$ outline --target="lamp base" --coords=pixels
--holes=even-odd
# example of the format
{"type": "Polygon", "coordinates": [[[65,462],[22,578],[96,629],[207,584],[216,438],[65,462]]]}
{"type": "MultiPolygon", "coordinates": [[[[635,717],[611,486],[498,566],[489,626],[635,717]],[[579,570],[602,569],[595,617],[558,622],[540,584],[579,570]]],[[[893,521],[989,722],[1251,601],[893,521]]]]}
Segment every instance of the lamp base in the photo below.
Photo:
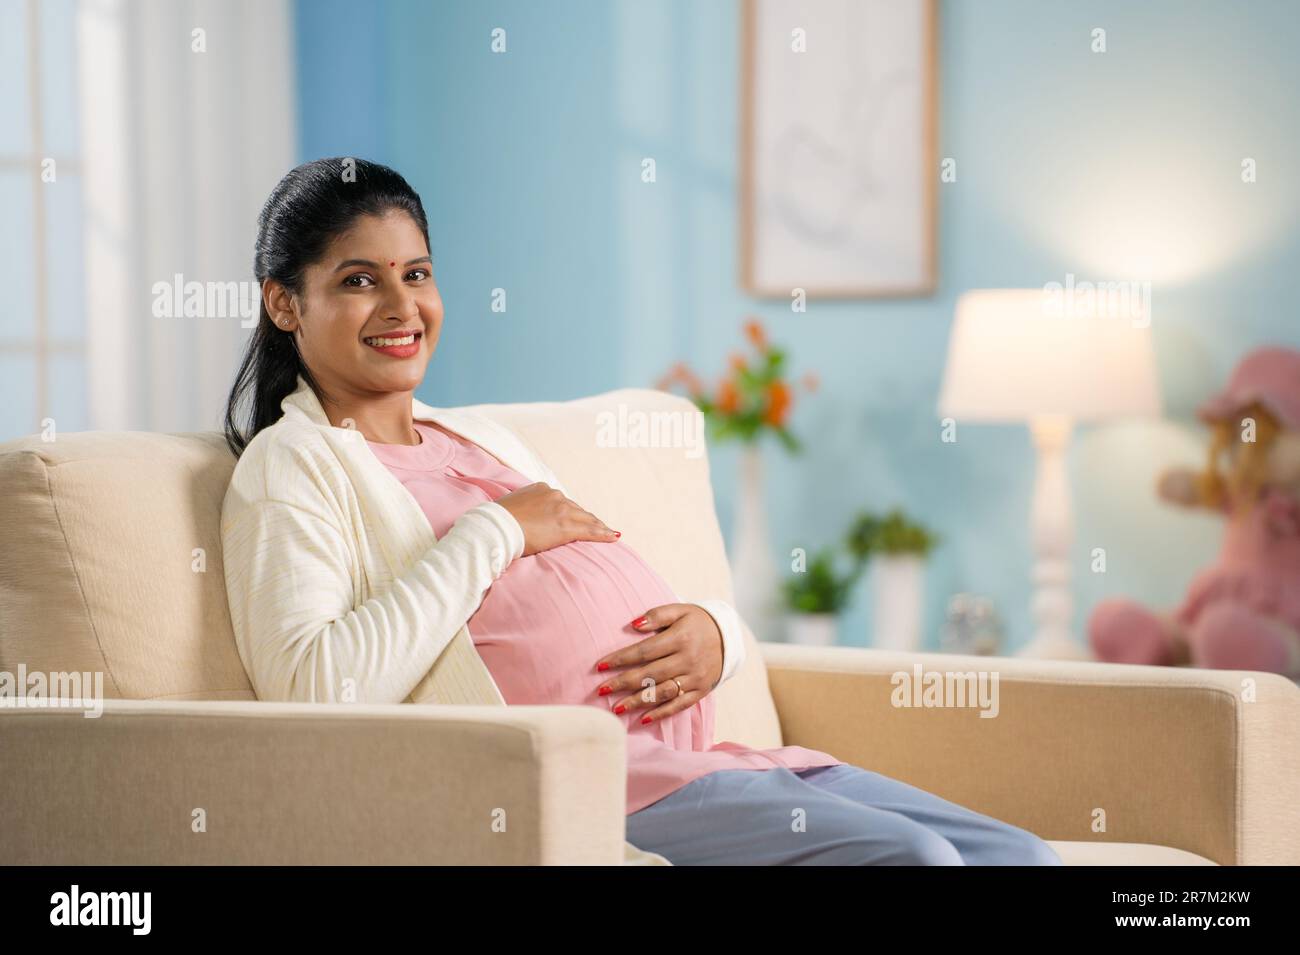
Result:
{"type": "Polygon", "coordinates": [[[1071,427],[1069,418],[1051,414],[1034,417],[1031,422],[1031,431],[1037,454],[1037,467],[1031,511],[1031,536],[1034,554],[1031,612],[1034,622],[1034,638],[1016,655],[1034,659],[1090,660],[1092,656],[1083,644],[1074,640],[1072,631],[1073,603],[1070,585],[1073,526],[1065,458],[1071,427]]]}

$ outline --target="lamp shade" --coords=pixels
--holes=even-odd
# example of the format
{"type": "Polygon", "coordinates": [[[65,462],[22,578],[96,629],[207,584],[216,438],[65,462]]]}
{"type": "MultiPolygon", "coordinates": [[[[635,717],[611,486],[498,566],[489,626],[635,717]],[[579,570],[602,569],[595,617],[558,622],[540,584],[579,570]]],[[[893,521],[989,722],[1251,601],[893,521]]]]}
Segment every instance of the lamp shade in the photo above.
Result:
{"type": "Polygon", "coordinates": [[[1125,295],[1122,307],[1080,306],[1078,298],[1065,299],[1051,288],[968,291],[958,299],[939,403],[940,416],[983,421],[1021,421],[1047,415],[1061,415],[1077,421],[1130,415],[1159,415],[1160,403],[1146,302],[1125,295]]]}

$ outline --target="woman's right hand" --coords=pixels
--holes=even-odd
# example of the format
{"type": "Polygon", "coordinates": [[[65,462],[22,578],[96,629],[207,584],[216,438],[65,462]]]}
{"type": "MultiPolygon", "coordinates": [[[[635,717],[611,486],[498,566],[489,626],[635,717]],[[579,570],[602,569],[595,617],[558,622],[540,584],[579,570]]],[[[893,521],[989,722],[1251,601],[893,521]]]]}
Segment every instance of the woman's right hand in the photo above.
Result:
{"type": "Polygon", "coordinates": [[[496,503],[506,508],[521,526],[525,537],[525,546],[521,556],[527,556],[577,540],[586,540],[612,542],[618,539],[619,534],[612,530],[601,520],[579,506],[558,490],[543,482],[535,482],[496,499],[496,503]]]}

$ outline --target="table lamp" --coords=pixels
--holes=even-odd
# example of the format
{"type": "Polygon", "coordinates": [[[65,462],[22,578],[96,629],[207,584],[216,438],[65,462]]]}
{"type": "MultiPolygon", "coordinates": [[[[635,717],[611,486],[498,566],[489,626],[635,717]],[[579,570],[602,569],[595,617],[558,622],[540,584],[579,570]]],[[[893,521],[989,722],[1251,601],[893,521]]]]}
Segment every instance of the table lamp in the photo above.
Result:
{"type": "Polygon", "coordinates": [[[1048,288],[980,290],[965,293],[958,299],[938,408],[941,417],[955,420],[957,428],[968,422],[998,423],[1027,422],[1038,459],[1030,516],[1034,556],[1032,613],[1036,633],[1019,655],[1044,658],[1089,659],[1082,640],[1073,639],[1070,559],[1074,530],[1065,456],[1073,423],[1134,415],[1158,416],[1160,407],[1146,299],[1125,295],[1118,307],[1098,306],[1095,292],[1080,305],[1079,297],[1048,288]]]}

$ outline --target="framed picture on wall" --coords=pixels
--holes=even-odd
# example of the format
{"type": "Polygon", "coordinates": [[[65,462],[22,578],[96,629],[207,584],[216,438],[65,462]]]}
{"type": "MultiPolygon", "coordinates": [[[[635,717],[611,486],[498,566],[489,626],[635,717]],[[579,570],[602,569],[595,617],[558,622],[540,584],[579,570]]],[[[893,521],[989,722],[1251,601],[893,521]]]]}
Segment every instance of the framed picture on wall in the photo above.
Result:
{"type": "Polygon", "coordinates": [[[740,258],[742,288],[755,296],[788,298],[799,288],[810,297],[845,298],[929,295],[936,287],[936,182],[940,173],[936,153],[936,0],[743,0],[741,9],[740,258]]]}

